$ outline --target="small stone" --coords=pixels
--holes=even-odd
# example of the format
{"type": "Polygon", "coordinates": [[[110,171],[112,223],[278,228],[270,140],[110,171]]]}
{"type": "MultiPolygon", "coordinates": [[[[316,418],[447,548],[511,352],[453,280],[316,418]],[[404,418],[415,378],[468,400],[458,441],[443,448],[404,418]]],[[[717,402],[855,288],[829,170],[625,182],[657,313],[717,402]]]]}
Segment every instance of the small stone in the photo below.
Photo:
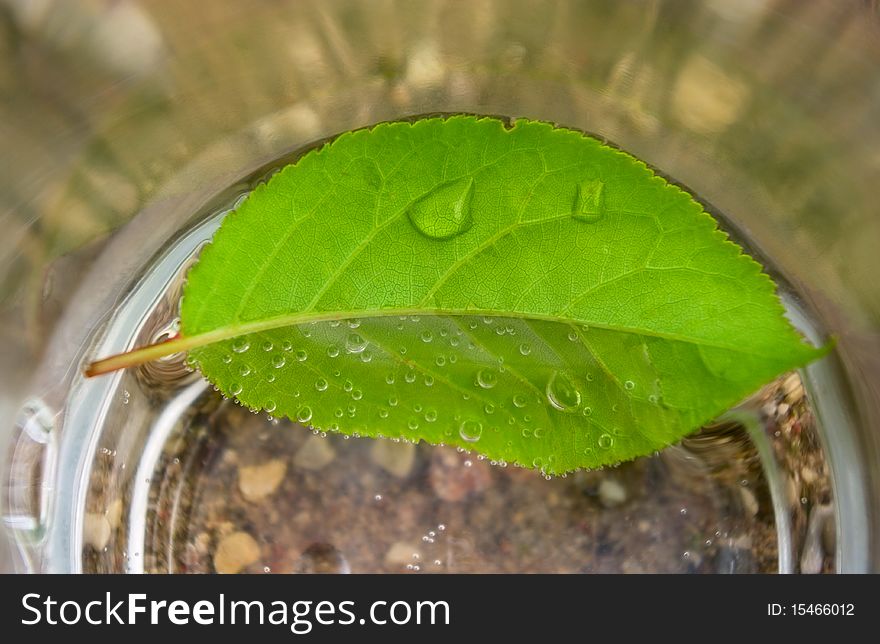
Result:
{"type": "Polygon", "coordinates": [[[619,482],[612,478],[604,478],[600,484],[598,490],[599,499],[602,505],[607,508],[616,507],[626,502],[627,498],[627,492],[625,487],[619,482]]]}
{"type": "Polygon", "coordinates": [[[797,374],[790,374],[782,383],[781,389],[785,399],[790,404],[795,404],[801,401],[804,397],[804,390],[802,382],[797,374]]]}
{"type": "Polygon", "coordinates": [[[283,480],[286,473],[287,465],[282,459],[274,459],[259,465],[240,467],[239,472],[238,485],[243,497],[248,501],[255,502],[259,501],[273,493],[279,486],[283,480]]]}
{"type": "Polygon", "coordinates": [[[404,442],[395,443],[389,440],[378,439],[374,441],[371,450],[371,459],[383,469],[395,477],[404,478],[411,472],[415,459],[415,447],[414,443],[404,442]]]}
{"type": "Polygon", "coordinates": [[[314,543],[308,546],[294,565],[294,572],[301,574],[350,574],[351,570],[348,562],[341,551],[331,544],[327,543],[314,543]]]}
{"type": "Polygon", "coordinates": [[[834,552],[825,548],[827,524],[833,524],[833,511],[830,505],[818,505],[813,507],[810,513],[807,530],[803,544],[800,561],[800,572],[804,574],[817,574],[822,572],[825,556],[834,552]]]}
{"type": "Polygon", "coordinates": [[[836,550],[837,527],[833,510],[829,505],[829,511],[827,514],[823,523],[822,538],[822,542],[825,552],[832,556],[836,550]]]}
{"type": "Polygon", "coordinates": [[[397,541],[392,544],[386,553],[384,559],[386,565],[390,567],[403,566],[414,561],[414,554],[421,556],[418,546],[411,543],[401,541],[397,541]]]}
{"type": "Polygon", "coordinates": [[[482,492],[491,484],[491,475],[488,463],[474,458],[466,454],[461,454],[448,448],[434,450],[432,456],[429,477],[432,489],[438,497],[446,501],[457,502],[472,494],[482,492]]]}
{"type": "Polygon", "coordinates": [[[110,523],[104,514],[94,513],[86,513],[84,517],[83,528],[83,537],[84,541],[98,551],[102,551],[108,544],[112,530],[110,523]]]}
{"type": "Polygon", "coordinates": [[[213,560],[216,572],[223,574],[235,574],[258,560],[260,556],[260,548],[256,541],[247,532],[239,531],[230,534],[222,539],[216,549],[213,560]]]}
{"type": "Polygon", "coordinates": [[[748,487],[741,487],[739,488],[744,510],[748,516],[756,516],[759,511],[759,504],[753,492],[748,487]]]}
{"type": "Polygon", "coordinates": [[[803,467],[800,472],[801,476],[801,479],[805,484],[810,485],[814,483],[818,480],[819,476],[815,471],[808,467],[803,467]]]}
{"type": "Polygon", "coordinates": [[[328,439],[313,435],[308,438],[302,447],[297,451],[293,461],[296,467],[309,470],[320,470],[334,460],[336,454],[328,439]]]}
{"type": "Polygon", "coordinates": [[[105,512],[106,518],[111,528],[115,529],[120,526],[123,508],[121,499],[116,499],[110,503],[105,512]]]}

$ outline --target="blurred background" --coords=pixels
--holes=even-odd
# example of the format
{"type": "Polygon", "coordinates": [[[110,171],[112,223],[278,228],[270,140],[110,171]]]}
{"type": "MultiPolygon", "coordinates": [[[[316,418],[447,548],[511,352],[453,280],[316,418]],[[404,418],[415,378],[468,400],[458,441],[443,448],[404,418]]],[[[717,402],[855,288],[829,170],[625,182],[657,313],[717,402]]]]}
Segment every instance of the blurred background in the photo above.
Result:
{"type": "MultiPolygon", "coordinates": [[[[35,389],[65,388],[71,365],[60,364],[35,376],[60,322],[72,308],[71,296],[115,234],[143,213],[174,219],[198,195],[218,191],[254,169],[313,140],[384,120],[422,113],[465,111],[542,119],[600,134],[682,182],[731,219],[759,255],[769,257],[838,340],[838,359],[847,376],[856,430],[854,472],[877,512],[880,484],[878,436],[880,353],[880,223],[876,196],[880,170],[880,18],[877,3],[864,0],[674,0],[670,1],[428,0],[326,1],[0,0],[0,419],[0,448],[9,451],[16,408],[35,389]]],[[[871,514],[866,542],[877,565],[877,514],[871,514]]],[[[118,293],[109,292],[92,319],[99,320],[118,293]]],[[[0,548],[0,568],[10,567],[6,542],[0,548]]]]}

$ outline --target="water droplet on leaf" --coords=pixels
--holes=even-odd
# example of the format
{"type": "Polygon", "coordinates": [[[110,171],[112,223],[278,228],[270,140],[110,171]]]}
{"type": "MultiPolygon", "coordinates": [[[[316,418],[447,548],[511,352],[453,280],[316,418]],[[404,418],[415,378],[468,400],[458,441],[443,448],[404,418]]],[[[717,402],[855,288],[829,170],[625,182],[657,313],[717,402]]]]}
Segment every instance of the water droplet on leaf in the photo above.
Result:
{"type": "Polygon", "coordinates": [[[490,369],[481,369],[477,375],[477,382],[479,386],[485,389],[491,389],[498,383],[498,374],[494,371],[490,369]]]}
{"type": "Polygon", "coordinates": [[[367,348],[368,343],[359,333],[350,333],[346,339],[346,352],[353,354],[357,354],[361,353],[367,348]]]}
{"type": "Polygon", "coordinates": [[[473,224],[470,207],[474,190],[474,180],[470,176],[441,185],[417,200],[411,205],[407,213],[412,224],[417,230],[427,237],[438,240],[448,239],[467,231],[473,224]]]}
{"type": "Polygon", "coordinates": [[[579,184],[575,201],[573,216],[575,220],[591,223],[598,221],[603,215],[605,211],[605,200],[604,189],[605,185],[603,181],[595,179],[586,179],[579,184]]]}
{"type": "Polygon", "coordinates": [[[553,407],[560,411],[568,412],[572,412],[576,410],[580,404],[581,400],[581,395],[575,384],[564,373],[555,371],[549,380],[545,390],[547,398],[553,407]]]}
{"type": "Polygon", "coordinates": [[[479,440],[482,434],[483,428],[482,423],[475,420],[469,419],[462,422],[459,428],[459,434],[464,441],[471,442],[475,442],[479,440]]]}

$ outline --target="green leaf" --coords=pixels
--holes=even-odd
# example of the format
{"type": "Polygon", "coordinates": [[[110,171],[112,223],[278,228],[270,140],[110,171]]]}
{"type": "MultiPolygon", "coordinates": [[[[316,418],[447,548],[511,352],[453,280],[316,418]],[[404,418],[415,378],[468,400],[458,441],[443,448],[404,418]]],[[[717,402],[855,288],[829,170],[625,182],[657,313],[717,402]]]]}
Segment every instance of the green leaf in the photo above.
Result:
{"type": "Polygon", "coordinates": [[[248,406],[327,430],[458,445],[499,461],[520,463],[554,473],[628,460],[668,445],[724,411],[770,379],[820,356],[823,351],[807,345],[784,317],[771,280],[721,232],[696,201],[632,157],[578,132],[520,119],[508,128],[497,119],[460,116],[387,124],[345,134],[284,169],[255,191],[227,219],[190,273],[181,308],[182,335],[189,339],[190,358],[219,389],[248,406]]]}

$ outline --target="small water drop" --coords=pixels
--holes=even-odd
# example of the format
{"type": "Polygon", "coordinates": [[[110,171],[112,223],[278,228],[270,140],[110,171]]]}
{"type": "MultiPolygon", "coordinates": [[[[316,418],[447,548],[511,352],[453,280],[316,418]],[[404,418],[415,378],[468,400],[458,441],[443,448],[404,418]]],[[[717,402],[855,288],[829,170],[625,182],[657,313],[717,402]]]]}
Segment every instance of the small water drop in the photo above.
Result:
{"type": "Polygon", "coordinates": [[[414,383],[416,379],[416,375],[415,371],[411,370],[406,373],[404,377],[406,382],[410,384],[414,383]]]}
{"type": "Polygon", "coordinates": [[[272,365],[276,368],[281,368],[285,366],[286,362],[285,357],[279,354],[273,357],[271,361],[272,365]]]}
{"type": "Polygon", "coordinates": [[[368,343],[359,333],[352,333],[347,336],[345,346],[347,352],[353,354],[360,354],[367,348],[368,343]]]}
{"type": "Polygon", "coordinates": [[[247,376],[251,373],[251,369],[250,366],[246,365],[242,365],[239,369],[239,373],[242,377],[246,377],[247,376]]]}
{"type": "Polygon", "coordinates": [[[237,339],[233,341],[231,347],[234,352],[240,354],[249,351],[250,345],[247,339],[242,337],[237,339]]]}
{"type": "Polygon", "coordinates": [[[328,357],[333,358],[337,357],[339,354],[339,348],[335,345],[330,345],[327,349],[327,353],[328,357]]]}
{"type": "Polygon", "coordinates": [[[243,390],[242,386],[238,383],[233,383],[230,387],[229,391],[231,395],[235,396],[239,395],[242,391],[243,390]]]}
{"type": "Polygon", "coordinates": [[[307,352],[303,349],[298,349],[295,354],[295,357],[298,362],[303,362],[307,360],[308,356],[307,352]]]}
{"type": "Polygon", "coordinates": [[[581,402],[581,395],[575,384],[563,372],[555,371],[546,385],[545,392],[548,400],[555,409],[566,412],[574,412],[579,406],[581,402]]]}
{"type": "Polygon", "coordinates": [[[524,408],[527,404],[527,400],[525,396],[521,394],[517,394],[513,396],[512,403],[518,408],[524,408]]]}
{"type": "Polygon", "coordinates": [[[362,399],[363,395],[362,391],[358,389],[356,389],[351,392],[351,395],[352,399],[356,401],[362,399]]]}
{"type": "Polygon", "coordinates": [[[281,345],[281,347],[282,351],[289,352],[291,351],[293,346],[291,342],[289,341],[283,341],[281,345]]]}
{"type": "Polygon", "coordinates": [[[527,356],[531,353],[532,349],[530,344],[526,343],[522,343],[519,347],[519,351],[523,356],[527,356]]]}
{"type": "Polygon", "coordinates": [[[327,390],[329,385],[328,381],[323,378],[319,378],[315,383],[315,387],[317,391],[322,392],[327,390]]]}
{"type": "Polygon", "coordinates": [[[481,424],[478,420],[469,419],[462,422],[459,428],[459,434],[464,441],[471,442],[477,442],[481,437],[483,430],[482,422],[481,424]]]}
{"type": "Polygon", "coordinates": [[[444,240],[458,235],[468,230],[473,224],[470,207],[474,191],[474,180],[470,176],[440,185],[414,202],[410,207],[407,213],[412,224],[420,232],[431,239],[444,240]]]}
{"type": "Polygon", "coordinates": [[[232,356],[225,354],[222,358],[222,362],[225,364],[230,364],[232,360],[232,356]]]}
{"type": "Polygon", "coordinates": [[[625,389],[630,391],[634,389],[635,385],[636,384],[632,381],[630,380],[626,380],[624,384],[625,389]]]}
{"type": "Polygon", "coordinates": [[[432,342],[433,338],[433,334],[430,330],[426,329],[421,332],[420,337],[423,342],[428,343],[432,342]]]}
{"type": "Polygon", "coordinates": [[[605,449],[609,449],[613,446],[614,438],[610,434],[604,433],[598,438],[598,444],[600,448],[605,449]]]}
{"type": "Polygon", "coordinates": [[[579,221],[590,223],[596,222],[602,217],[605,212],[605,198],[604,191],[605,185],[603,181],[595,179],[587,179],[578,184],[574,207],[573,218],[579,221]]]}
{"type": "Polygon", "coordinates": [[[391,385],[395,383],[395,376],[393,373],[389,373],[388,375],[387,373],[385,380],[387,384],[391,385]]]}
{"type": "Polygon", "coordinates": [[[272,351],[274,347],[273,343],[269,341],[265,341],[260,347],[264,350],[262,351],[268,352],[272,351]]]}
{"type": "Polygon", "coordinates": [[[305,423],[312,419],[312,409],[308,406],[300,407],[296,414],[297,421],[301,423],[305,423]]]}
{"type": "Polygon", "coordinates": [[[434,422],[437,420],[438,414],[437,410],[433,409],[429,409],[425,412],[424,417],[427,422],[434,422]]]}
{"type": "Polygon", "coordinates": [[[446,357],[441,354],[435,357],[435,363],[438,367],[442,367],[445,366],[446,362],[446,357]]]}
{"type": "Polygon", "coordinates": [[[498,383],[498,374],[494,370],[488,369],[481,369],[477,374],[477,384],[484,389],[491,389],[498,383]]]}
{"type": "Polygon", "coordinates": [[[264,405],[264,409],[269,413],[274,412],[277,406],[276,403],[272,400],[268,400],[264,405]]]}

